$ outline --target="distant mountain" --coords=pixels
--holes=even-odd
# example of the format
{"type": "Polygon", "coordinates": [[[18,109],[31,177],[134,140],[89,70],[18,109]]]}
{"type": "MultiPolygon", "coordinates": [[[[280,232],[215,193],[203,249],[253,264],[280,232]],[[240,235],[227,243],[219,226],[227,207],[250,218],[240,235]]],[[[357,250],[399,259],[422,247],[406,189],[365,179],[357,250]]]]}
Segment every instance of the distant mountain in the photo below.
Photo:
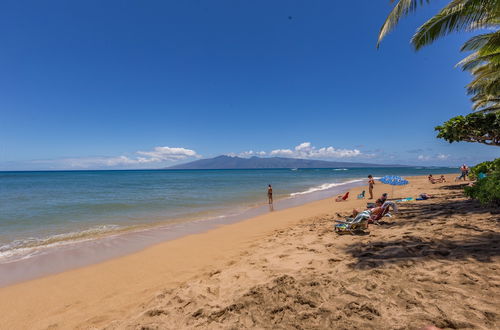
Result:
{"type": "Polygon", "coordinates": [[[235,157],[222,155],[214,158],[197,160],[195,161],[166,168],[167,169],[260,169],[283,168],[349,168],[372,167],[401,167],[405,165],[387,165],[363,163],[345,162],[337,162],[317,160],[301,159],[277,157],[267,158],[254,157],[248,158],[235,157]]]}

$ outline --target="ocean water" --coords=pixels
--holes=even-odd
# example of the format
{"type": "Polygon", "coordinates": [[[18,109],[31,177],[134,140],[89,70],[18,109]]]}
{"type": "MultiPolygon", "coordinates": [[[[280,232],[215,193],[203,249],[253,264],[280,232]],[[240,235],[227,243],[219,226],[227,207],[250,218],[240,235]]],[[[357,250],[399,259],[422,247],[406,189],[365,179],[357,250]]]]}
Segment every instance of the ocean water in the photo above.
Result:
{"type": "Polygon", "coordinates": [[[29,172],[0,172],[0,263],[26,257],[33,251],[41,248],[97,238],[102,236],[165,225],[208,220],[238,214],[267,203],[267,185],[272,183],[275,200],[298,199],[320,192],[338,193],[350,185],[364,183],[368,174],[378,177],[389,175],[411,176],[444,173],[456,173],[458,169],[442,168],[406,168],[315,169],[220,170],[139,170],[117,171],[63,171],[29,172]]]}

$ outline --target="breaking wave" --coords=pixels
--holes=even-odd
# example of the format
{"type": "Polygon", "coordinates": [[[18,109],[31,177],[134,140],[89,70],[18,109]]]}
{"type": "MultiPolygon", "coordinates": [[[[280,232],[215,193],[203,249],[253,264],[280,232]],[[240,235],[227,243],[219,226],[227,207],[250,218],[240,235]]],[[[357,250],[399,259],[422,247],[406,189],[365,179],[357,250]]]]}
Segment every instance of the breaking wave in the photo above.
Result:
{"type": "Polygon", "coordinates": [[[318,186],[312,187],[307,190],[300,192],[291,193],[290,196],[293,197],[301,195],[313,193],[319,191],[327,190],[332,188],[350,184],[355,183],[361,182],[365,179],[356,179],[352,180],[339,183],[325,183],[318,186]]]}

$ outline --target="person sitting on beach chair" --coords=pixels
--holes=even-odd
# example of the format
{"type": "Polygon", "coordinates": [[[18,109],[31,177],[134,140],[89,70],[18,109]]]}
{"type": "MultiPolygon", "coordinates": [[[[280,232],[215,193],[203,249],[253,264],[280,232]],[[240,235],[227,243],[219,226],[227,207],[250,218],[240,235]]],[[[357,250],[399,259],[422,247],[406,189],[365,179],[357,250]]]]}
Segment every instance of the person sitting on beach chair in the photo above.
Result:
{"type": "Polygon", "coordinates": [[[366,208],[369,209],[373,209],[373,208],[381,206],[385,201],[385,199],[380,198],[376,200],[375,203],[370,202],[366,204],[366,208]]]}
{"type": "MultiPolygon", "coordinates": [[[[375,203],[367,203],[367,210],[372,210],[376,209],[380,207],[384,204],[384,200],[383,202],[380,198],[376,200],[375,203]]],[[[354,217],[358,214],[362,212],[357,209],[353,209],[353,210],[350,216],[348,217],[354,217]]]]}
{"type": "Polygon", "coordinates": [[[345,201],[348,199],[349,193],[350,192],[346,192],[346,194],[342,196],[342,195],[337,196],[336,200],[334,201],[338,202],[345,201]]]}
{"type": "Polygon", "coordinates": [[[362,193],[361,193],[357,195],[357,199],[364,199],[365,197],[365,190],[363,190],[362,193]]]}
{"type": "Polygon", "coordinates": [[[385,216],[392,216],[389,212],[391,206],[395,214],[398,210],[396,203],[395,203],[391,201],[386,201],[381,205],[372,209],[371,210],[371,215],[369,219],[368,218],[368,223],[373,223],[377,224],[379,220],[383,218],[385,216]]]}

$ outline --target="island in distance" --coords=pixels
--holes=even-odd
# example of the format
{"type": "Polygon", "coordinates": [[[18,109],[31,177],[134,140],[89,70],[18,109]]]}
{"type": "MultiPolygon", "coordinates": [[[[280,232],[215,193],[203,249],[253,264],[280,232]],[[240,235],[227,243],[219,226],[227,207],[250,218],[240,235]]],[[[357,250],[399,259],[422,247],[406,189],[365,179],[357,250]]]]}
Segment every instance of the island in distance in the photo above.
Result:
{"type": "Polygon", "coordinates": [[[167,169],[272,169],[295,168],[353,168],[376,167],[407,167],[404,165],[372,164],[368,163],[338,162],[306,159],[286,158],[280,157],[262,158],[258,157],[244,158],[233,156],[222,155],[217,157],[208,159],[203,159],[173,166],[166,168],[167,169]]]}

